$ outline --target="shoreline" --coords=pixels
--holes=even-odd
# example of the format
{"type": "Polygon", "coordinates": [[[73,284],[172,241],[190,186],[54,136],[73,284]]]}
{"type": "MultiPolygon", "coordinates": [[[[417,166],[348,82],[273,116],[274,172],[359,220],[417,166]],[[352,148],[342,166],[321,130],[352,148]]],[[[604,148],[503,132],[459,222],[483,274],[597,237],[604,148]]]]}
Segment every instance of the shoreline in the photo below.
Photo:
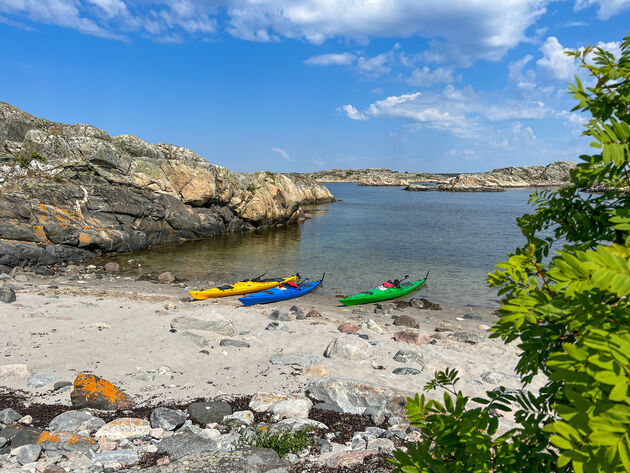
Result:
{"type": "MultiPolygon", "coordinates": [[[[443,306],[443,310],[395,309],[391,303],[374,313],[376,304],[349,307],[341,306],[333,296],[314,293],[294,300],[260,306],[243,307],[235,297],[191,302],[183,283],[161,284],[102,273],[103,279],[81,279],[59,283],[59,278],[22,273],[15,279],[4,279],[4,285],[16,287],[17,302],[0,304],[0,323],[6,327],[7,343],[1,348],[2,364],[27,363],[33,374],[52,373],[59,380],[71,381],[78,372],[93,372],[121,386],[139,401],[253,394],[261,390],[291,392],[302,391],[309,378],[289,367],[269,365],[269,357],[275,353],[306,352],[317,354],[329,369],[330,375],[373,380],[405,390],[418,390],[439,368],[456,367],[463,375],[463,384],[476,394],[480,385],[467,383],[493,367],[497,356],[507,356],[515,363],[516,347],[487,339],[487,332],[478,328],[492,325],[495,309],[489,307],[443,306]],[[343,322],[355,322],[375,345],[373,357],[359,361],[323,357],[329,342],[341,335],[336,327],[343,322]],[[190,317],[212,321],[227,320],[233,324],[233,335],[191,330],[192,336],[182,336],[183,329],[173,333],[172,322],[179,317],[190,317]],[[415,348],[424,353],[426,365],[419,376],[393,376],[390,372],[401,364],[391,359],[399,348],[415,348]],[[419,329],[410,329],[433,338],[435,345],[414,346],[394,341],[393,334],[408,327],[393,325],[394,317],[407,315],[418,321],[419,329]],[[287,331],[264,330],[274,309],[286,313],[295,304],[305,313],[315,309],[323,317],[286,321],[287,331]],[[481,340],[477,345],[459,341],[447,336],[458,331],[469,332],[481,340]],[[250,344],[250,349],[218,345],[224,338],[240,340],[250,344]],[[384,331],[380,334],[366,327],[370,318],[384,331]],[[161,366],[168,366],[173,373],[165,376],[156,373],[161,366]],[[482,320],[466,320],[463,316],[474,312],[482,320]],[[376,370],[372,365],[384,366],[376,370]]],[[[30,389],[25,386],[25,378],[1,381],[8,388],[25,390],[40,399],[53,403],[67,401],[67,394],[50,392],[43,388],[30,389]]],[[[506,362],[501,362],[501,370],[506,370],[506,362]]],[[[423,297],[421,292],[412,297],[423,297]]],[[[507,387],[518,387],[514,382],[507,387]]]]}
{"type": "MultiPolygon", "coordinates": [[[[271,450],[241,451],[248,455],[271,455],[284,473],[338,471],[384,473],[392,470],[385,461],[392,450],[418,438],[401,411],[405,397],[420,391],[438,369],[457,368],[461,379],[457,388],[472,397],[496,388],[521,389],[519,379],[514,373],[519,348],[488,337],[487,329],[497,317],[494,307],[443,306],[438,310],[391,302],[344,307],[333,296],[314,293],[285,302],[247,307],[241,305],[236,297],[193,301],[184,282],[165,283],[145,281],[91,266],[78,273],[74,266],[69,274],[45,276],[18,270],[12,275],[0,275],[1,286],[15,289],[15,302],[0,302],[0,325],[6,335],[0,351],[0,398],[24,411],[27,426],[40,434],[54,416],[78,413],[71,399],[72,382],[83,372],[112,382],[136,404],[131,410],[104,411],[87,409],[116,430],[120,421],[153,426],[156,409],[173,409],[189,420],[178,430],[156,438],[145,435],[132,441],[93,442],[76,452],[54,457],[54,446],[44,445],[41,459],[26,469],[33,472],[51,462],[66,466],[81,462],[129,461],[114,467],[130,472],[141,465],[152,471],[184,472],[180,458],[203,463],[209,460],[167,450],[168,445],[200,442],[220,456],[238,449],[242,426],[200,423],[191,413],[191,403],[227,402],[236,416],[251,416],[250,433],[261,425],[275,426],[278,420],[253,408],[250,399],[261,396],[309,404],[308,413],[286,414],[288,424],[310,422],[318,426],[308,451],[281,459],[271,450]],[[29,371],[6,377],[6,365],[24,365],[29,371]],[[35,387],[32,379],[45,380],[35,387]]],[[[14,466],[22,448],[12,442],[11,453],[0,454],[0,466],[14,466]]],[[[514,426],[510,413],[499,419],[500,430],[514,426]]],[[[442,398],[440,390],[425,393],[428,398],[442,398]]],[[[83,431],[82,435],[97,439],[99,432],[83,431]]],[[[536,390],[541,384],[537,379],[529,389],[536,390]]],[[[412,297],[422,298],[422,290],[412,297]]]]}

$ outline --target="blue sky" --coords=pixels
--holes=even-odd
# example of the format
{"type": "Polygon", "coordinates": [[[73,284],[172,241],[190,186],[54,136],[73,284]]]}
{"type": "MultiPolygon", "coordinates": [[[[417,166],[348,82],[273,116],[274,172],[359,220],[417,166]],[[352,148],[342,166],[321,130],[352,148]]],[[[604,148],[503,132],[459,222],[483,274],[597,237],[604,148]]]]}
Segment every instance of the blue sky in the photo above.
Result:
{"type": "Polygon", "coordinates": [[[574,102],[566,93],[567,84],[580,69],[562,51],[596,43],[618,55],[620,39],[630,31],[630,0],[420,0],[0,0],[0,99],[40,117],[62,122],[94,124],[113,135],[134,134],[152,143],[165,142],[190,148],[211,162],[239,171],[300,172],[331,168],[386,167],[402,171],[481,171],[503,166],[543,164],[562,159],[574,160],[588,149],[588,140],[580,136],[584,116],[570,112],[574,102]]]}

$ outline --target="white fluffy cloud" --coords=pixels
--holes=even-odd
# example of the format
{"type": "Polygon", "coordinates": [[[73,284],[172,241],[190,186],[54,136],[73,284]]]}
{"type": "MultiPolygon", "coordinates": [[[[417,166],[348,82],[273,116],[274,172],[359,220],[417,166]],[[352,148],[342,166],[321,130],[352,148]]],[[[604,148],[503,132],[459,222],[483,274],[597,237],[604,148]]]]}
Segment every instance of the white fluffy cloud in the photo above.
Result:
{"type": "Polygon", "coordinates": [[[630,8],[630,0],[575,0],[575,9],[580,10],[594,5],[598,6],[598,10],[597,15],[599,19],[606,20],[630,8]]]}
{"type": "MultiPolygon", "coordinates": [[[[388,118],[403,119],[416,126],[425,127],[445,131],[456,136],[468,138],[478,138],[490,123],[515,121],[525,119],[539,119],[555,115],[553,111],[540,100],[531,98],[514,98],[502,93],[477,92],[470,86],[459,88],[450,85],[439,91],[417,92],[388,97],[370,104],[365,111],[361,112],[352,105],[342,106],[348,117],[357,120],[366,120],[370,118],[388,118]]],[[[525,127],[518,130],[520,134],[529,134],[525,127]]]]}
{"type": "Polygon", "coordinates": [[[354,106],[349,104],[340,106],[338,111],[345,113],[347,117],[353,120],[364,121],[368,120],[368,116],[365,114],[358,111],[354,106]]]}
{"type": "MultiPolygon", "coordinates": [[[[218,29],[217,17],[225,15],[225,29],[234,36],[253,41],[273,41],[283,38],[299,38],[317,44],[331,38],[344,38],[363,43],[374,37],[405,37],[418,36],[431,40],[431,47],[425,58],[432,61],[447,61],[467,65],[479,59],[498,60],[510,49],[526,39],[525,31],[542,15],[549,0],[505,0],[499,9],[494,0],[452,0],[448,2],[441,0],[370,0],[347,0],[340,2],[325,0],[58,0],[51,1],[33,0],[0,0],[0,13],[77,29],[82,32],[108,37],[120,37],[134,31],[142,32],[157,39],[182,33],[197,34],[211,34],[218,29]]],[[[15,21],[21,18],[8,18],[15,21]]]]}
{"type": "Polygon", "coordinates": [[[437,83],[452,83],[457,79],[453,77],[453,69],[440,67],[433,70],[426,66],[423,67],[414,69],[407,81],[409,84],[423,87],[430,86],[437,83]]]}
{"type": "Polygon", "coordinates": [[[343,65],[341,66],[349,65],[355,62],[356,58],[354,54],[346,52],[347,53],[336,53],[319,55],[313,56],[304,61],[307,64],[322,66],[337,65],[343,65]]]}
{"type": "Polygon", "coordinates": [[[567,49],[563,47],[555,37],[548,37],[541,49],[543,57],[536,62],[537,67],[547,72],[552,78],[562,80],[571,79],[577,73],[578,68],[574,58],[566,55],[567,49]]]}
{"type": "Polygon", "coordinates": [[[498,60],[510,49],[525,39],[525,31],[544,13],[548,0],[505,0],[499,9],[494,0],[480,0],[473,2],[466,0],[427,0],[420,2],[416,0],[348,0],[341,2],[333,2],[329,0],[235,0],[226,3],[230,26],[228,31],[235,36],[249,40],[268,41],[281,37],[302,38],[317,44],[334,37],[344,37],[363,42],[372,37],[402,37],[419,36],[432,40],[430,59],[434,61],[453,61],[464,64],[470,64],[478,59],[498,60]]]}

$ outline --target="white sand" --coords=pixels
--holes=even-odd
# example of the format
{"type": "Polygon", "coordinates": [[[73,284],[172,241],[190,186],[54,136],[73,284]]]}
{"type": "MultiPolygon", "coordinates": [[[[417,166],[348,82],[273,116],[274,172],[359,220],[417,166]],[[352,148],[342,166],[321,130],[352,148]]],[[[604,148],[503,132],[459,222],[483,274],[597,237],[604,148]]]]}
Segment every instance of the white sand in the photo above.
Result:
{"type": "MultiPolygon", "coordinates": [[[[301,392],[309,380],[298,367],[270,365],[269,358],[273,353],[305,351],[321,355],[332,376],[352,377],[412,391],[419,391],[438,369],[458,368],[462,379],[459,386],[466,394],[479,395],[497,386],[481,381],[481,373],[498,371],[507,375],[501,384],[507,387],[521,387],[513,371],[519,351],[515,344],[505,345],[499,340],[488,340],[475,345],[444,339],[432,344],[417,346],[393,341],[393,333],[405,328],[392,325],[392,316],[373,314],[374,305],[363,306],[371,313],[367,316],[358,316],[331,297],[314,294],[282,303],[245,308],[234,298],[189,302],[179,301],[188,295],[186,289],[178,286],[135,281],[129,278],[105,276],[103,280],[59,283],[53,278],[30,276],[27,283],[5,281],[23,287],[17,294],[17,301],[10,304],[0,303],[0,364],[28,363],[33,374],[54,373],[58,380],[72,381],[79,372],[91,372],[112,381],[139,402],[251,394],[257,392],[301,392]],[[382,336],[365,328],[360,331],[381,342],[373,359],[364,361],[323,358],[323,353],[330,341],[341,334],[336,329],[341,321],[366,322],[368,317],[374,319],[383,330],[382,336]],[[229,337],[204,333],[212,342],[203,349],[170,329],[170,321],[179,316],[232,320],[236,335],[229,337]],[[307,311],[315,307],[324,317],[286,322],[291,331],[267,331],[268,316],[273,309],[287,310],[294,304],[307,311]],[[393,368],[415,365],[396,362],[392,357],[401,348],[411,348],[423,354],[427,366],[420,375],[392,375],[393,368]],[[224,337],[250,342],[251,348],[220,347],[219,342],[224,337]],[[160,366],[168,366],[173,374],[158,374],[160,366]],[[154,381],[138,379],[147,373],[155,373],[154,381]],[[383,365],[386,369],[375,369],[373,365],[383,365]],[[106,323],[112,328],[97,328],[106,323]],[[199,353],[206,348],[209,354],[199,353]]],[[[476,327],[483,322],[490,326],[495,319],[494,308],[444,307],[442,311],[406,309],[391,314],[413,316],[420,324],[420,332],[431,335],[441,320],[446,320],[461,325],[462,329],[488,336],[476,327]],[[455,319],[469,312],[474,312],[484,317],[484,322],[455,319]]],[[[40,402],[69,402],[69,392],[54,393],[51,384],[37,389],[27,388],[26,378],[0,380],[0,385],[28,391],[40,402]]]]}

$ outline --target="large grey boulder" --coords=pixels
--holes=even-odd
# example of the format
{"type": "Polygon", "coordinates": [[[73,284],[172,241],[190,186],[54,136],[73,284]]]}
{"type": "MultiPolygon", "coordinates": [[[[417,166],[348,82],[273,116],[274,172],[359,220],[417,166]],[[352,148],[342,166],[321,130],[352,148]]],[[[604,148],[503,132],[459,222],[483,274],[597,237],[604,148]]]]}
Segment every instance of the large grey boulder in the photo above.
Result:
{"type": "Polygon", "coordinates": [[[151,427],[156,428],[162,428],[167,431],[172,431],[183,425],[186,420],[186,414],[180,410],[176,410],[164,407],[159,407],[152,411],[150,417],[151,427]]]}
{"type": "Polygon", "coordinates": [[[51,420],[48,429],[54,431],[61,431],[73,433],[85,430],[94,431],[105,425],[105,420],[95,416],[87,410],[70,410],[60,414],[51,420]]]}
{"type": "Polygon", "coordinates": [[[212,440],[198,436],[189,432],[178,434],[163,439],[158,445],[158,453],[163,454],[167,454],[171,460],[177,460],[185,456],[201,452],[216,451],[217,447],[216,442],[212,440]]]}
{"type": "Polygon", "coordinates": [[[327,409],[339,412],[357,414],[363,414],[367,408],[381,408],[386,409],[393,413],[400,413],[406,402],[406,398],[415,395],[413,393],[357,379],[334,377],[329,377],[312,380],[307,384],[305,389],[311,397],[321,402],[321,404],[316,404],[315,408],[327,409]]]}

